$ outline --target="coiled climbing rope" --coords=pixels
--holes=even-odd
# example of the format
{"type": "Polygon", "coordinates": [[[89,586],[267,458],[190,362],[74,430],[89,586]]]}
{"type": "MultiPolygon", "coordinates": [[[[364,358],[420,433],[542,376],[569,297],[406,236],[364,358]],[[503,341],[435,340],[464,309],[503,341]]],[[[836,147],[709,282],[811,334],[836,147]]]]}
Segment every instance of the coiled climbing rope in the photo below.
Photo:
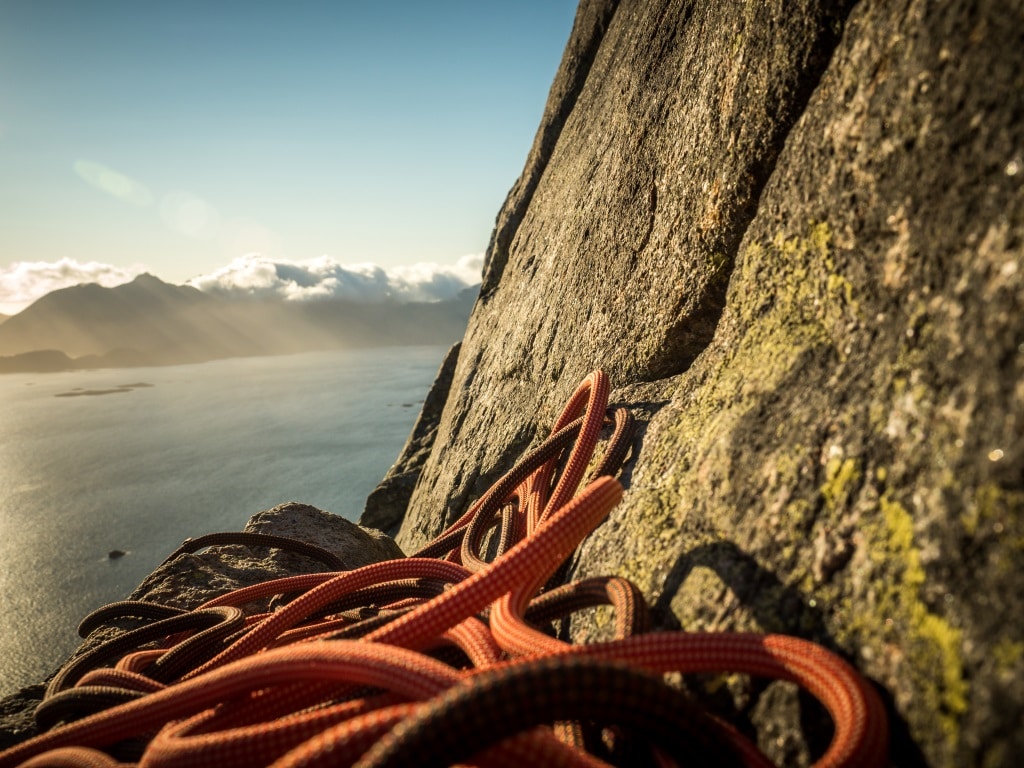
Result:
{"type": "MultiPolygon", "coordinates": [[[[794,682],[820,701],[834,721],[832,741],[814,765],[823,767],[883,765],[889,738],[884,709],[874,689],[848,663],[818,645],[791,636],[651,631],[647,607],[637,586],[617,576],[560,584],[567,560],[623,496],[622,486],[613,478],[626,458],[632,439],[632,418],[625,409],[608,409],[609,380],[597,370],[577,387],[546,439],[492,486],[466,513],[413,556],[354,569],[289,577],[234,590],[190,611],[134,600],[109,605],[86,618],[79,629],[84,637],[115,618],[129,616],[149,622],[77,656],[54,677],[35,716],[42,733],[0,754],[0,766],[274,766],[278,768],[349,765],[366,768],[413,765],[559,766],[656,765],[771,765],[754,744],[665,681],[665,673],[739,673],[794,682]],[[610,605],[615,615],[614,640],[576,646],[555,637],[550,622],[595,605],[610,605]],[[277,594],[292,598],[272,613],[245,615],[242,608],[277,594]],[[605,428],[611,431],[602,457],[594,456],[605,428]]],[[[176,555],[217,542],[293,548],[338,568],[331,552],[278,537],[222,534],[186,542],[176,555]]]]}

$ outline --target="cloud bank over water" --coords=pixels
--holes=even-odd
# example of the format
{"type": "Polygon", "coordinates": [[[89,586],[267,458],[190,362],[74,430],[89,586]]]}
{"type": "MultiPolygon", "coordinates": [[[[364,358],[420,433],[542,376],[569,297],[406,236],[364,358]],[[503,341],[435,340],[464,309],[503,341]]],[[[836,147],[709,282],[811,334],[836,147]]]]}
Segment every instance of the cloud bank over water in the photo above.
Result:
{"type": "MultiPolygon", "coordinates": [[[[464,256],[454,264],[420,263],[409,266],[383,267],[372,264],[342,264],[327,256],[300,261],[276,259],[251,254],[237,258],[226,266],[191,280],[187,283],[205,292],[239,298],[278,298],[294,301],[341,299],[373,302],[389,299],[401,302],[428,302],[453,298],[461,291],[481,282],[483,254],[464,256]]],[[[13,314],[51,291],[83,283],[97,283],[108,288],[125,283],[147,270],[143,264],[121,267],[98,262],[80,262],[68,257],[55,262],[15,262],[7,266],[0,266],[0,313],[13,314]]]]}
{"type": "Polygon", "coordinates": [[[461,291],[480,282],[483,262],[483,254],[464,256],[453,265],[426,263],[386,268],[372,264],[342,264],[327,256],[300,261],[273,259],[251,254],[236,259],[226,266],[209,274],[192,279],[189,284],[203,291],[231,296],[261,298],[280,298],[293,301],[328,299],[344,299],[360,301],[379,301],[388,299],[404,302],[434,301],[453,298],[461,291]]]}

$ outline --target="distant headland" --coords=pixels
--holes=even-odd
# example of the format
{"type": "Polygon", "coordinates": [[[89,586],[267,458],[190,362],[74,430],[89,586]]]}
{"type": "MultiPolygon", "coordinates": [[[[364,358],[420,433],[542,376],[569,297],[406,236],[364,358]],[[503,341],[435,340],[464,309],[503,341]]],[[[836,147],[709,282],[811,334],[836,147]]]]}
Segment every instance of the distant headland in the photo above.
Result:
{"type": "Polygon", "coordinates": [[[454,298],[435,302],[363,301],[341,299],[301,302],[261,298],[246,299],[204,293],[190,286],[173,286],[147,273],[113,289],[89,283],[51,292],[16,315],[0,318],[0,373],[40,373],[101,368],[146,367],[200,362],[231,357],[274,355],[320,350],[398,345],[449,344],[461,338],[477,294],[477,287],[466,289],[454,298]]]}

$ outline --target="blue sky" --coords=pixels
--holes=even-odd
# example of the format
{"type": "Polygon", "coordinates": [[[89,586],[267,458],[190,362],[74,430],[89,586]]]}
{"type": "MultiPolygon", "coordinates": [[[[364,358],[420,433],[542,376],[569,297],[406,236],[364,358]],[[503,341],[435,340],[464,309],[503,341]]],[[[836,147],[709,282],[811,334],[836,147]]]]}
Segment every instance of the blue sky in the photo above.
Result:
{"type": "Polygon", "coordinates": [[[257,253],[265,270],[276,263],[350,265],[371,263],[388,271],[450,266],[484,250],[499,206],[522,168],[574,18],[576,0],[497,0],[224,2],[181,0],[0,0],[0,312],[15,310],[36,294],[82,278],[114,283],[143,269],[175,283],[251,267],[257,253]]]}

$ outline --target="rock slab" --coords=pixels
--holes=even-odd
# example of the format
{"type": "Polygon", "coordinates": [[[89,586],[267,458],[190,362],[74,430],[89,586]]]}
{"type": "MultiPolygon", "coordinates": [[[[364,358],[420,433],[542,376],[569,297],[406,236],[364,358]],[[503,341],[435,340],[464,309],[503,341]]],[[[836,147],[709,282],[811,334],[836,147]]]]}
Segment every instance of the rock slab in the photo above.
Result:
{"type": "MultiPolygon", "coordinates": [[[[1018,1],[705,2],[583,1],[528,165],[498,218],[482,289],[463,342],[430,454],[423,465],[397,540],[409,552],[437,533],[547,431],[567,397],[591,368],[603,367],[617,387],[612,399],[637,410],[643,425],[625,474],[625,500],[581,550],[575,575],[618,573],[639,584],[665,627],[778,631],[815,639],[845,656],[877,684],[892,711],[894,765],[1008,765],[1024,748],[1024,311],[1024,5],[1018,1]]],[[[757,731],[762,748],[781,763],[806,764],[818,748],[818,712],[779,687],[727,679],[717,697],[757,731]]],[[[586,618],[573,627],[578,639],[601,630],[586,618]]]]}
{"type": "MultiPolygon", "coordinates": [[[[327,570],[324,564],[313,558],[278,548],[227,545],[210,547],[196,554],[183,554],[157,567],[127,599],[151,601],[185,609],[192,609],[217,596],[252,584],[304,573],[315,573],[327,570]]],[[[254,515],[242,531],[287,537],[319,546],[335,555],[346,569],[354,569],[377,562],[405,557],[391,538],[374,529],[363,528],[341,517],[305,504],[289,502],[254,515]]],[[[32,713],[44,695],[45,685],[28,687],[0,701],[0,751],[24,740],[36,733],[32,713]]],[[[141,625],[141,621],[126,619],[112,622],[92,632],[76,653],[82,653],[95,645],[141,625]]],[[[255,611],[266,610],[270,600],[246,607],[255,611]]]]}

